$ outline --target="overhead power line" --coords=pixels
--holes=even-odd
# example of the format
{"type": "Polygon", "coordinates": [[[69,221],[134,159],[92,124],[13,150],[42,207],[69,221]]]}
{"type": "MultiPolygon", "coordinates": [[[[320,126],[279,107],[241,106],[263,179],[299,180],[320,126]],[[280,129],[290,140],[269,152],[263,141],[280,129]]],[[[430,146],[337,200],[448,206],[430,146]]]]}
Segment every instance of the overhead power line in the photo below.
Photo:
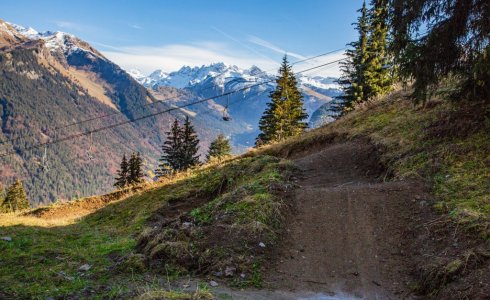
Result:
{"type": "MultiPolygon", "coordinates": [[[[111,129],[128,124],[159,115],[184,108],[194,105],[226,96],[242,91],[258,86],[273,82],[275,80],[269,80],[244,87],[234,90],[230,91],[211,97],[203,99],[161,111],[149,114],[139,117],[130,119],[117,123],[87,131],[79,133],[66,136],[55,140],[37,144],[35,145],[12,151],[9,151],[0,155],[0,158],[19,153],[56,144],[88,135],[111,129]]],[[[299,74],[324,67],[341,61],[345,59],[339,59],[334,61],[333,61],[316,66],[305,69],[295,73],[299,74]]]]}
{"type": "MultiPolygon", "coordinates": [[[[55,127],[50,131],[57,131],[86,123],[113,116],[120,115],[125,115],[126,113],[133,112],[137,109],[139,109],[151,106],[162,103],[166,101],[173,100],[178,100],[181,96],[175,96],[159,100],[139,106],[133,106],[127,109],[93,117],[79,121],[68,124],[55,127]]],[[[315,56],[293,62],[291,65],[294,65],[308,61],[344,50],[346,47],[326,52],[315,56]]],[[[12,144],[17,141],[26,137],[31,137],[35,135],[35,133],[29,133],[22,135],[18,136],[13,139],[7,139],[0,141],[0,145],[8,143],[12,144]]],[[[207,79],[214,79],[224,75],[226,71],[210,77],[207,79]]],[[[270,70],[262,71],[258,74],[266,74],[272,70],[271,68],[270,70]]],[[[202,92],[212,88],[212,86],[209,87],[202,90],[202,92]]]]}

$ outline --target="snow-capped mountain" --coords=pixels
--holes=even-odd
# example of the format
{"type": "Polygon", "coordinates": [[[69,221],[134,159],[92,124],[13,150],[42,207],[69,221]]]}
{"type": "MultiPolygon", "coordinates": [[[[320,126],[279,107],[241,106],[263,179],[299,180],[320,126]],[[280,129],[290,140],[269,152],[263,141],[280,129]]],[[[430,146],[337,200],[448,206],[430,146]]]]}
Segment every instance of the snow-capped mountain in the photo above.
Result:
{"type": "MultiPolygon", "coordinates": [[[[244,148],[252,146],[258,133],[258,123],[269,99],[269,92],[275,88],[275,75],[264,71],[256,66],[252,66],[246,70],[233,65],[227,65],[221,62],[208,65],[194,67],[184,66],[180,70],[168,73],[158,69],[147,76],[141,76],[141,72],[132,69],[128,72],[135,79],[150,90],[157,98],[168,99],[163,95],[159,95],[159,89],[163,87],[171,87],[186,91],[195,97],[189,97],[193,101],[197,98],[214,98],[208,104],[206,109],[196,108],[202,116],[210,111],[220,114],[229,114],[234,122],[227,122],[235,125],[239,124],[243,128],[242,133],[231,134],[231,140],[235,147],[244,148]],[[216,96],[231,91],[237,91],[228,96],[215,98],[216,96]]],[[[315,122],[311,122],[309,126],[314,127],[319,124],[318,119],[327,120],[321,116],[329,111],[320,108],[331,101],[335,97],[341,94],[340,86],[336,82],[336,78],[327,78],[319,76],[312,77],[297,73],[299,87],[304,97],[304,106],[308,114],[315,117],[315,122]]]]}
{"type": "Polygon", "coordinates": [[[73,53],[82,51],[93,58],[106,59],[102,54],[86,42],[71,34],[59,31],[51,31],[39,32],[31,27],[24,27],[16,24],[8,23],[11,26],[19,33],[31,40],[43,40],[45,47],[49,49],[53,54],[67,56],[73,53]]]}
{"type": "MultiPolygon", "coordinates": [[[[254,65],[248,69],[241,69],[234,65],[228,66],[221,62],[208,65],[204,65],[200,67],[195,67],[183,66],[180,70],[169,73],[159,70],[154,71],[150,75],[145,76],[138,70],[130,70],[128,73],[145,86],[153,88],[160,86],[169,86],[179,88],[190,88],[210,79],[218,86],[223,88],[228,83],[232,81],[239,82],[255,83],[274,80],[274,75],[266,72],[254,65]]],[[[297,76],[300,87],[302,86],[326,90],[339,90],[340,86],[336,82],[336,78],[316,76],[312,77],[301,74],[297,76]]]]}
{"type": "Polygon", "coordinates": [[[222,88],[231,81],[236,81],[240,78],[240,81],[255,82],[259,79],[270,79],[268,74],[266,74],[257,67],[253,66],[249,69],[242,70],[236,66],[228,66],[223,63],[216,63],[205,66],[195,67],[184,66],[176,72],[167,73],[161,70],[156,70],[144,79],[137,79],[145,86],[153,88],[161,86],[169,86],[179,88],[189,88],[201,84],[207,80],[212,79],[215,85],[222,88]]]}
{"type": "MultiPolygon", "coordinates": [[[[227,65],[221,62],[197,67],[184,66],[180,70],[168,73],[158,69],[147,76],[141,76],[141,72],[134,70],[128,72],[143,85],[154,91],[161,87],[172,87],[186,90],[201,98],[212,97],[230,91],[239,91],[227,97],[216,99],[215,102],[223,106],[230,106],[228,110],[234,118],[246,122],[255,135],[258,127],[258,121],[268,101],[268,95],[275,85],[275,75],[266,72],[255,66],[245,69],[232,65],[227,65]]],[[[301,74],[297,75],[299,87],[303,94],[306,111],[310,116],[324,104],[341,94],[340,86],[336,82],[336,78],[331,78],[318,76],[312,77],[301,74]]]]}

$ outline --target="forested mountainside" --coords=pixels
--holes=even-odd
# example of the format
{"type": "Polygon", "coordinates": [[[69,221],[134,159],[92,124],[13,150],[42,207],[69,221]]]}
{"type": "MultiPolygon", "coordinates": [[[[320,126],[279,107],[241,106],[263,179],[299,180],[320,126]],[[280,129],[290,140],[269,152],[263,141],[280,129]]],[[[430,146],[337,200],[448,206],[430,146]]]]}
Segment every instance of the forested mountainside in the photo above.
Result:
{"type": "MultiPolygon", "coordinates": [[[[8,23],[0,22],[0,29],[0,95],[1,137],[0,152],[11,154],[1,158],[0,179],[4,184],[9,184],[17,177],[24,181],[32,205],[105,192],[111,189],[116,168],[123,153],[139,151],[145,159],[145,170],[150,178],[160,154],[160,148],[171,121],[176,117],[181,119],[189,115],[196,126],[204,151],[222,123],[220,113],[206,119],[193,119],[194,115],[189,111],[177,110],[111,129],[65,142],[24,151],[24,149],[36,144],[54,141],[64,137],[93,130],[175,107],[173,101],[159,101],[123,70],[86,43],[69,34],[53,33],[25,36],[8,23]],[[42,170],[41,164],[45,151],[48,170],[42,170]],[[81,121],[95,119],[88,122],[81,121]]],[[[187,98],[187,94],[175,89],[168,89],[174,99],[187,98]]],[[[165,94],[165,87],[160,91],[165,94]]]]}
{"type": "MultiPolygon", "coordinates": [[[[33,205],[105,192],[111,189],[117,165],[123,153],[140,152],[145,160],[145,170],[148,177],[152,178],[169,125],[175,117],[182,119],[188,115],[194,124],[201,141],[201,153],[205,152],[211,140],[221,132],[229,136],[236,152],[242,152],[252,145],[258,132],[257,123],[268,99],[269,92],[274,86],[273,82],[241,91],[230,96],[215,99],[181,109],[174,109],[200,99],[204,99],[254,83],[272,81],[273,76],[255,67],[245,71],[219,63],[201,67],[191,68],[185,67],[178,71],[169,74],[155,73],[148,77],[135,79],[117,65],[113,63],[88,43],[70,34],[59,32],[48,32],[40,33],[32,29],[0,21],[0,70],[2,77],[0,84],[1,126],[1,152],[10,154],[1,158],[0,180],[5,184],[9,184],[17,177],[23,180],[33,205]],[[173,110],[140,121],[45,147],[23,150],[39,143],[49,143],[71,135],[87,132],[168,109],[173,110]],[[233,122],[223,122],[222,118],[226,105],[233,122]],[[45,163],[49,168],[44,171],[45,163]]],[[[332,78],[302,76],[301,86],[307,111],[311,115],[323,104],[327,103],[341,91],[332,78]]]]}

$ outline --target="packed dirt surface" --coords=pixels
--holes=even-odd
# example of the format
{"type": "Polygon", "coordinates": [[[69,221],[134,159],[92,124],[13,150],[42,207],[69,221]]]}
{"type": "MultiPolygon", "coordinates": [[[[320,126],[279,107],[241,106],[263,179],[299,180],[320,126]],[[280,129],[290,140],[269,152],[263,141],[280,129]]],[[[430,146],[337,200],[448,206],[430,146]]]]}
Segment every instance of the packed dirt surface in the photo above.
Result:
{"type": "Polygon", "coordinates": [[[468,270],[447,273],[447,267],[465,251],[479,247],[478,243],[459,230],[453,231],[446,221],[431,208],[434,201],[421,184],[413,181],[383,181],[385,175],[379,163],[378,153],[374,147],[365,142],[345,142],[330,145],[291,157],[300,169],[297,188],[293,197],[293,211],[288,221],[282,241],[270,253],[270,265],[265,266],[264,290],[228,293],[235,299],[407,299],[427,297],[415,294],[414,290],[424,288],[419,285],[421,280],[432,286],[432,290],[424,292],[442,291],[431,296],[442,299],[487,299],[489,271],[488,263],[468,265],[468,270]],[[432,225],[438,224],[445,229],[437,231],[432,225]]]}
{"type": "Polygon", "coordinates": [[[294,160],[303,175],[298,182],[299,186],[294,196],[295,201],[294,214],[288,226],[286,235],[279,254],[280,259],[266,278],[267,286],[292,291],[310,291],[333,295],[339,293],[350,295],[354,297],[379,298],[397,298],[406,296],[409,292],[406,287],[410,280],[405,268],[408,258],[403,252],[404,231],[411,213],[412,201],[416,195],[425,199],[423,190],[419,184],[408,182],[382,182],[378,178],[382,173],[380,169],[376,150],[367,144],[349,142],[329,146],[320,151],[298,155],[294,160]]]}

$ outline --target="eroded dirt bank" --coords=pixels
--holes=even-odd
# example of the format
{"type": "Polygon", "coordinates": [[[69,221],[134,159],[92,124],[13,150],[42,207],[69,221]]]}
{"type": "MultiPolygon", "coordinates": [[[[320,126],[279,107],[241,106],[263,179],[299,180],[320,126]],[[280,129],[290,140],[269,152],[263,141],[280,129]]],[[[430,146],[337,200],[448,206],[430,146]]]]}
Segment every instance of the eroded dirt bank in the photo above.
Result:
{"type": "Polygon", "coordinates": [[[366,142],[344,142],[326,146],[322,149],[299,154],[292,158],[301,171],[294,197],[294,211],[287,223],[284,239],[274,252],[264,280],[264,285],[275,292],[268,297],[286,298],[325,299],[331,296],[335,299],[361,298],[374,299],[392,299],[425,298],[430,292],[433,297],[443,299],[488,299],[490,293],[489,278],[488,249],[484,242],[462,230],[432,210],[434,199],[420,182],[410,181],[384,181],[385,175],[379,163],[377,150],[366,142]]]}
{"type": "Polygon", "coordinates": [[[291,200],[293,208],[285,226],[283,235],[279,244],[268,250],[268,262],[264,267],[263,289],[239,291],[229,289],[221,285],[214,289],[219,300],[221,295],[230,296],[234,299],[393,299],[490,299],[490,274],[488,245],[481,239],[460,228],[447,217],[436,213],[432,207],[435,200],[421,182],[407,180],[399,181],[387,181],[383,168],[379,163],[379,156],[375,147],[364,141],[334,142],[291,157],[299,169],[296,188],[291,200]]]}

